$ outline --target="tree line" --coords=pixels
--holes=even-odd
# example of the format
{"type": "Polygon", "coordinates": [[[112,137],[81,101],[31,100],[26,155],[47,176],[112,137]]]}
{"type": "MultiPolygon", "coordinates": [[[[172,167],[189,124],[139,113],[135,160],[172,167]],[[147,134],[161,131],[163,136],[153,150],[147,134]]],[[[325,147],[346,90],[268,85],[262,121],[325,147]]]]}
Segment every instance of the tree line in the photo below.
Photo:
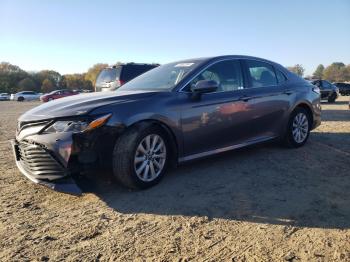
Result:
{"type": "MultiPolygon", "coordinates": [[[[2,62],[0,65],[0,93],[15,93],[21,91],[33,91],[47,93],[57,89],[66,89],[77,90],[79,89],[94,90],[96,78],[100,71],[109,65],[103,63],[99,63],[92,66],[86,73],[78,74],[68,74],[62,75],[58,72],[51,70],[44,70],[37,72],[27,72],[23,70],[17,65],[13,65],[7,62],[2,62]]],[[[307,78],[324,79],[334,82],[343,82],[350,81],[350,64],[346,65],[341,62],[335,62],[325,68],[322,64],[318,66],[312,76],[307,76],[307,78]]],[[[287,68],[291,71],[302,77],[304,76],[305,68],[300,64],[287,68]]]]}
{"type": "Polygon", "coordinates": [[[94,90],[95,81],[97,76],[102,69],[109,65],[102,63],[96,64],[89,69],[86,73],[78,74],[68,74],[62,75],[58,72],[51,70],[44,70],[37,72],[27,72],[23,70],[17,65],[13,65],[7,62],[2,62],[0,65],[0,93],[15,93],[21,91],[33,91],[47,93],[59,89],[65,89],[78,90],[82,89],[89,90],[94,90]]]}
{"type": "MultiPolygon", "coordinates": [[[[331,82],[345,82],[350,81],[350,64],[346,65],[344,63],[340,62],[335,62],[330,65],[326,67],[322,64],[318,65],[312,76],[306,76],[306,78],[311,79],[322,79],[327,80],[331,82]]],[[[296,64],[295,66],[287,67],[290,71],[302,77],[304,76],[304,74],[305,70],[301,64],[296,64]]]]}

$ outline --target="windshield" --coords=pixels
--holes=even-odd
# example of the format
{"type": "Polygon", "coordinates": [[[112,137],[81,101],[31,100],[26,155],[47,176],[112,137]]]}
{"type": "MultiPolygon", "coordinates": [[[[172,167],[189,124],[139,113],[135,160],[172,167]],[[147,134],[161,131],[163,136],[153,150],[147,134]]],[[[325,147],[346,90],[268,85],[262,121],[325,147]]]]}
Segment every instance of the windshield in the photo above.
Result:
{"type": "Polygon", "coordinates": [[[121,71],[121,68],[119,67],[117,68],[107,68],[102,70],[97,78],[96,83],[97,85],[103,83],[107,83],[112,82],[116,80],[117,77],[118,79],[121,71]]]}
{"type": "Polygon", "coordinates": [[[170,90],[191,71],[198,65],[200,61],[199,60],[192,62],[179,62],[167,64],[160,66],[145,73],[139,76],[120,87],[119,90],[170,90]]]}

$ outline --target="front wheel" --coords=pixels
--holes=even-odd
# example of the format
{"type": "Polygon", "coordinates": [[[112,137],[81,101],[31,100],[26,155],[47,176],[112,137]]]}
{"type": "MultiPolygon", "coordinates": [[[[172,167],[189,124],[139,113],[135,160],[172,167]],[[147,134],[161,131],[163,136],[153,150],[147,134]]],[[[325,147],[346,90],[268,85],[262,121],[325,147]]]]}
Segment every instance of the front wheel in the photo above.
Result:
{"type": "Polygon", "coordinates": [[[20,96],[21,97],[18,97],[17,101],[22,102],[24,101],[24,97],[20,96]]]}
{"type": "Polygon", "coordinates": [[[290,117],[288,124],[287,131],[284,141],[287,146],[296,148],[304,145],[309,137],[311,125],[311,121],[309,113],[303,108],[298,108],[293,111],[293,112],[290,117]]]}
{"type": "Polygon", "coordinates": [[[114,148],[113,157],[113,173],[117,180],[125,186],[130,188],[139,189],[144,189],[152,186],[158,183],[164,175],[168,164],[170,150],[167,142],[167,138],[162,129],[154,125],[141,124],[126,131],[117,141],[114,148]]]}

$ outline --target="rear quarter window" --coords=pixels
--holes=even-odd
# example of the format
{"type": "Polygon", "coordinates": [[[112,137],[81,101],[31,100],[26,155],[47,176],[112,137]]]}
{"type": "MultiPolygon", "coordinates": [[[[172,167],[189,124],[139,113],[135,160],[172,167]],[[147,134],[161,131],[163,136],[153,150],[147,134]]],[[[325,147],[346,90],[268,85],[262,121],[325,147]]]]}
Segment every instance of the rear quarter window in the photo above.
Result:
{"type": "Polygon", "coordinates": [[[287,81],[287,78],[284,73],[283,74],[280,70],[276,69],[275,72],[276,70],[276,74],[278,82],[279,83],[283,83],[287,81]]]}
{"type": "Polygon", "coordinates": [[[127,65],[123,67],[121,78],[122,80],[127,82],[128,81],[150,70],[154,68],[155,68],[155,66],[147,65],[127,65]]]}
{"type": "Polygon", "coordinates": [[[246,65],[248,72],[248,77],[250,81],[250,87],[255,87],[253,88],[260,87],[273,86],[277,85],[277,80],[275,72],[273,66],[267,63],[261,61],[251,60],[246,60],[246,65]]]}

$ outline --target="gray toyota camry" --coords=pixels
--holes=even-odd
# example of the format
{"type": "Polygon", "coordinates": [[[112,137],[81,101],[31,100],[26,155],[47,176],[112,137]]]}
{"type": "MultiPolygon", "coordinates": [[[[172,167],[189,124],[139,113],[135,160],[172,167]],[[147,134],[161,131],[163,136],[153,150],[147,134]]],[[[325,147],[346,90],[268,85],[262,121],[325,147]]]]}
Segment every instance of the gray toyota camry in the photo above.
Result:
{"type": "Polygon", "coordinates": [[[292,148],[300,147],[306,143],[311,130],[317,127],[321,122],[320,89],[287,70],[279,64],[260,58],[244,56],[222,56],[208,58],[192,59],[166,64],[151,70],[130,81],[116,91],[110,92],[82,94],[61,99],[41,105],[25,113],[19,118],[16,138],[12,142],[17,165],[20,171],[33,182],[50,187],[58,191],[80,195],[81,191],[74,181],[75,175],[86,170],[96,170],[109,169],[120,183],[131,188],[147,188],[156,184],[161,180],[169,166],[175,166],[180,163],[271,140],[278,140],[292,148]]]}

